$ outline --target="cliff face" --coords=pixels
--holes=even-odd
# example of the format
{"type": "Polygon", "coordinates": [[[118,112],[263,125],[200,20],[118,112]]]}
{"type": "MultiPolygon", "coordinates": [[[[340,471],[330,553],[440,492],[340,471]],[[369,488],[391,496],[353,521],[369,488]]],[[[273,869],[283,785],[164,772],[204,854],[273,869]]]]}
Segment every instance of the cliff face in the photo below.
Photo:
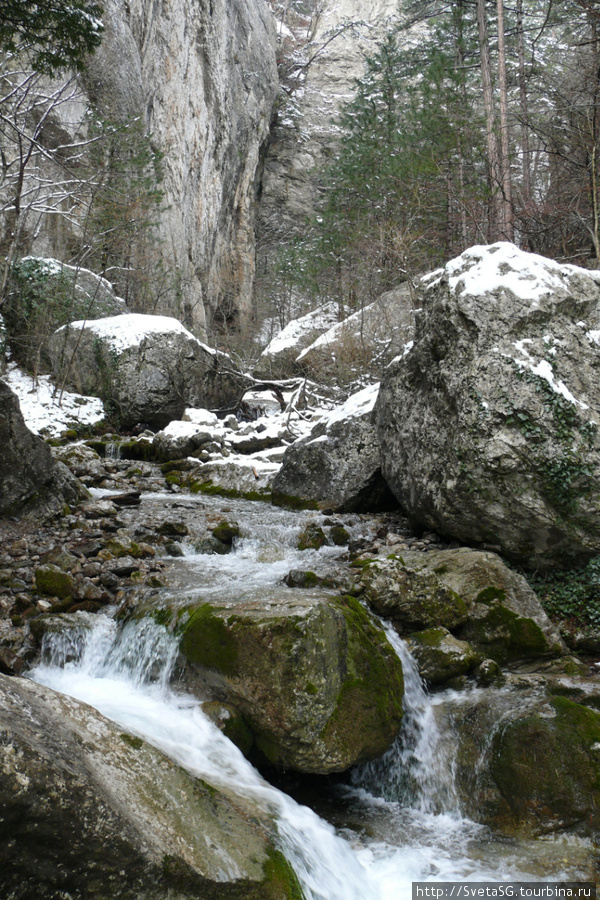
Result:
{"type": "Polygon", "coordinates": [[[283,83],[283,97],[287,95],[274,122],[263,175],[259,231],[265,243],[274,238],[276,242],[303,227],[306,215],[312,211],[317,200],[319,169],[335,151],[339,130],[335,120],[343,103],[352,98],[356,81],[363,74],[365,57],[373,53],[387,23],[398,14],[398,0],[326,0],[315,4],[311,17],[292,19],[290,14],[279,27],[279,57],[290,60],[284,64],[288,74],[288,84],[283,83]]]}
{"type": "Polygon", "coordinates": [[[88,78],[88,91],[101,109],[113,116],[144,116],[157,146],[164,152],[165,209],[161,222],[167,264],[173,265],[181,278],[182,305],[163,310],[183,317],[187,324],[198,329],[214,320],[246,315],[250,307],[254,268],[254,221],[257,173],[278,87],[275,51],[275,29],[271,11],[265,0],[130,0],[126,3],[110,0],[105,3],[105,38],[92,63],[88,78]]]}

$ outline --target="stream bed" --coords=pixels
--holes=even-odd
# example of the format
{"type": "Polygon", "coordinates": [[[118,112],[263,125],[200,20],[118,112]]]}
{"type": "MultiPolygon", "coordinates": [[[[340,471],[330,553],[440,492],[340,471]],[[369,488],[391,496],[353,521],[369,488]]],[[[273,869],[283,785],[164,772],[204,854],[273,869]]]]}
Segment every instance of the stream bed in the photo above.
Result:
{"type": "MultiPolygon", "coordinates": [[[[524,881],[545,880],[596,881],[596,850],[588,840],[565,836],[518,840],[496,833],[464,816],[454,781],[457,737],[452,727],[452,710],[469,703],[476,692],[480,703],[482,689],[428,695],[403,641],[388,627],[388,636],[404,665],[405,685],[403,732],[393,748],[377,761],[355,768],[346,778],[292,780],[291,795],[269,784],[203,713],[198,699],[187,694],[177,679],[178,639],[150,618],[121,624],[112,610],[89,618],[85,627],[63,636],[46,635],[41,661],[32,673],[34,680],[90,704],[120,726],[148,741],[194,774],[252,797],[277,819],[281,844],[303,887],[306,900],[400,900],[410,897],[413,881],[524,881]]],[[[283,591],[299,590],[282,586],[282,579],[293,568],[344,573],[343,550],[333,546],[303,551],[295,549],[297,536],[315,513],[285,511],[262,503],[157,493],[144,495],[141,509],[123,511],[131,526],[139,521],[177,518],[186,522],[190,532],[182,541],[183,556],[173,560],[166,587],[156,589],[149,600],[159,609],[164,602],[206,602],[244,599],[276,604],[283,591]],[[239,523],[241,534],[227,556],[197,551],[207,524],[221,516],[239,523]]],[[[366,516],[341,516],[353,539],[374,537],[378,522],[366,516]]]]}

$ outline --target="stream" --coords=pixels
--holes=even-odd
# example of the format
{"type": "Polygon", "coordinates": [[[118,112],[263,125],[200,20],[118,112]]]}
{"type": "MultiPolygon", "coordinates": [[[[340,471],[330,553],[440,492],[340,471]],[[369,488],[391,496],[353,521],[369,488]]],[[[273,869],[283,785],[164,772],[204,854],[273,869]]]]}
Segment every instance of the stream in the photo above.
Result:
{"type": "MultiPolygon", "coordinates": [[[[32,673],[32,679],[89,704],[122,727],[153,744],[192,773],[254,798],[265,810],[276,815],[281,846],[300,879],[307,900],[402,900],[411,896],[412,881],[483,881],[590,880],[591,846],[585,841],[561,836],[519,841],[497,834],[463,816],[453,780],[457,738],[452,729],[452,707],[469,702],[470,691],[427,694],[406,646],[390,627],[387,634],[403,664],[405,676],[404,721],[400,739],[381,759],[355,769],[345,781],[328,779],[326,788],[294,790],[295,798],[269,784],[203,713],[198,699],[183,692],[175,677],[178,653],[177,639],[150,618],[124,625],[115,620],[113,610],[93,617],[93,624],[60,636],[46,635],[39,664],[32,673]]],[[[206,520],[223,512],[240,524],[241,534],[230,555],[208,555],[197,552],[193,535],[183,541],[184,556],[173,561],[168,587],[156,590],[154,599],[158,607],[166,595],[207,602],[213,597],[268,601],[281,596],[283,578],[293,567],[317,571],[334,567],[341,548],[329,547],[301,552],[294,548],[298,533],[315,513],[291,513],[264,504],[185,495],[146,494],[141,509],[123,513],[134,524],[140,516],[185,517],[201,534],[206,520]]],[[[349,516],[343,522],[354,537],[375,528],[367,517],[349,516]]]]}

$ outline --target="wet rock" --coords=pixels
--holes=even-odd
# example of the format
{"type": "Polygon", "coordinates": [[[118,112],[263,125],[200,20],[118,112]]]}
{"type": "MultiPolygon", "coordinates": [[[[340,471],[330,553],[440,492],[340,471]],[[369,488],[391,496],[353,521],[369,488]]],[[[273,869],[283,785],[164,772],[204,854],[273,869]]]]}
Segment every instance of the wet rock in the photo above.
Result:
{"type": "Polygon", "coordinates": [[[467,642],[458,640],[445,628],[438,626],[411,634],[408,643],[411,652],[415,658],[422,678],[430,685],[439,686],[458,676],[464,675],[472,671],[481,661],[481,656],[467,642]]]}
{"type": "Polygon", "coordinates": [[[0,647],[0,673],[11,676],[17,676],[21,675],[25,667],[25,661],[12,650],[6,647],[0,647]]]}
{"type": "Polygon", "coordinates": [[[488,691],[454,708],[451,717],[460,737],[457,762],[457,783],[467,812],[478,820],[510,832],[528,836],[567,831],[590,836],[599,829],[600,789],[598,785],[598,773],[600,746],[600,713],[563,697],[545,695],[542,686],[529,685],[521,678],[522,683],[509,692],[488,691]]]}
{"type": "Polygon", "coordinates": [[[297,544],[297,548],[301,551],[310,549],[317,550],[327,545],[328,541],[322,528],[315,523],[309,523],[303,530],[298,537],[297,544]]]}
{"type": "Polygon", "coordinates": [[[154,529],[159,534],[172,537],[186,537],[189,533],[189,529],[185,522],[168,520],[162,523],[154,529]]]}
{"type": "Polygon", "coordinates": [[[213,537],[229,547],[232,547],[234,539],[240,536],[240,526],[236,523],[232,523],[226,520],[223,520],[211,529],[213,537]]]}
{"type": "Polygon", "coordinates": [[[255,802],[188,774],[182,767],[137,737],[125,733],[90,707],[27,680],[0,677],[0,738],[3,748],[3,767],[0,773],[0,816],[9,833],[3,844],[3,864],[0,873],[0,889],[4,897],[81,896],[135,897],[139,900],[162,900],[169,895],[184,900],[201,897],[226,897],[237,900],[292,900],[299,895],[297,882],[282,854],[274,846],[275,826],[255,802]]]}
{"type": "Polygon", "coordinates": [[[206,701],[202,706],[202,710],[214,723],[245,755],[249,754],[253,744],[252,734],[238,710],[229,704],[213,701],[206,701]]]}
{"type": "Polygon", "coordinates": [[[420,281],[416,303],[420,308],[414,346],[384,372],[378,407],[383,474],[403,508],[421,526],[466,543],[487,546],[532,568],[581,564],[600,552],[600,518],[597,501],[600,486],[600,394],[597,374],[600,315],[600,280],[596,273],[525,253],[510,244],[501,243],[473,248],[420,281]]]}
{"type": "Polygon", "coordinates": [[[322,585],[324,580],[311,571],[297,569],[293,569],[284,577],[284,582],[288,587],[305,589],[306,588],[313,588],[322,585]]]}
{"type": "Polygon", "coordinates": [[[308,599],[305,593],[300,599],[285,596],[276,604],[242,603],[224,608],[205,604],[194,611],[182,635],[181,651],[189,662],[187,682],[200,693],[212,689],[239,710],[253,735],[257,749],[273,766],[305,772],[324,773],[344,770],[359,761],[377,757],[391,744],[400,727],[403,686],[401,664],[378,625],[355,599],[308,599]]]}
{"type": "Polygon", "coordinates": [[[346,528],[341,524],[333,524],[329,530],[329,536],[333,544],[337,546],[347,546],[350,541],[350,535],[346,528]]]}
{"type": "Polygon", "coordinates": [[[361,576],[365,599],[380,613],[389,617],[405,631],[417,630],[439,624],[451,631],[460,639],[467,641],[484,656],[503,664],[509,661],[564,654],[566,648],[556,628],[552,625],[525,579],[507,567],[496,554],[462,548],[448,550],[404,551],[397,558],[371,562],[363,568],[361,576]]]}

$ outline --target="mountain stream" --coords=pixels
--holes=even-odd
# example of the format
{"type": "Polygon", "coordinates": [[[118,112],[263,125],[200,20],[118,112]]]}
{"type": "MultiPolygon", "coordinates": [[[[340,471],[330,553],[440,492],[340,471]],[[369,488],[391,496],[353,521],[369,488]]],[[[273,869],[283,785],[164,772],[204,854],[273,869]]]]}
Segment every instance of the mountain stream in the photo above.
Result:
{"type": "MultiPolygon", "coordinates": [[[[402,900],[411,896],[412,881],[483,881],[588,880],[590,848],[585,841],[552,837],[521,842],[495,833],[463,816],[453,780],[457,738],[451,728],[452,705],[469,702],[469,691],[427,694],[405,645],[390,627],[387,633],[402,661],[405,675],[405,715],[401,737],[383,758],[353,770],[346,782],[327,780],[328,787],[302,793],[301,802],[269,784],[205,715],[198,700],[184,693],[174,677],[178,652],[177,639],[150,617],[123,625],[114,618],[114,611],[93,617],[93,625],[60,635],[46,635],[41,661],[31,676],[37,681],[89,704],[120,726],[150,742],[194,774],[250,796],[276,817],[282,848],[302,883],[306,900],[402,900]]],[[[228,556],[199,554],[189,541],[184,558],[174,560],[167,591],[205,602],[217,596],[267,600],[281,591],[281,580],[292,568],[317,569],[326,561],[332,566],[341,549],[332,547],[300,552],[294,548],[300,530],[314,514],[288,512],[260,503],[227,500],[227,515],[240,523],[242,535],[228,556]]],[[[214,515],[224,504],[217,498],[147,494],[141,509],[166,515],[214,515]]],[[[368,517],[349,517],[346,527],[358,534],[370,527],[368,517]]],[[[136,511],[126,512],[135,521],[136,511]]]]}

